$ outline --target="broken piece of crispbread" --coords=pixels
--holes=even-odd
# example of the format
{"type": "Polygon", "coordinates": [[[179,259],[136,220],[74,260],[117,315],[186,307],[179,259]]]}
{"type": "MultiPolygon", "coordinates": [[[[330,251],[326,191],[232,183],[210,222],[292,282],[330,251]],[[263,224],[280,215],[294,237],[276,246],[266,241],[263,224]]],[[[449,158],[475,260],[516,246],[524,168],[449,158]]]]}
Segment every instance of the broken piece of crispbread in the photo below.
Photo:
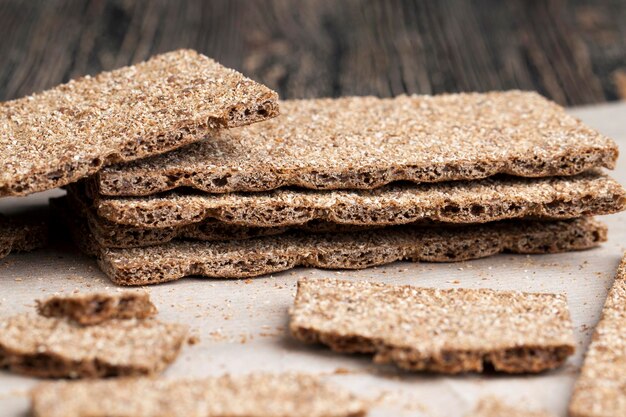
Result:
{"type": "Polygon", "coordinates": [[[619,152],[616,144],[566,113],[563,108],[532,92],[510,91],[504,92],[451,94],[435,96],[402,96],[394,98],[350,97],[335,99],[291,100],[280,102],[282,117],[249,127],[217,132],[206,141],[165,155],[103,169],[96,177],[96,185],[102,195],[148,195],[179,187],[190,187],[213,193],[244,191],[263,191],[285,186],[296,186],[315,189],[370,189],[395,181],[431,182],[485,178],[498,173],[534,177],[576,174],[597,167],[613,168],[619,152]]]}
{"type": "Polygon", "coordinates": [[[576,382],[573,395],[569,407],[569,412],[572,417],[621,417],[626,415],[626,268],[626,254],[620,264],[612,287],[609,291],[602,313],[601,318],[595,329],[591,343],[586,354],[579,378],[576,382]]]}
{"type": "Polygon", "coordinates": [[[323,233],[319,234],[295,233],[237,241],[212,242],[174,241],[163,245],[137,248],[113,249],[100,247],[90,236],[88,227],[73,222],[70,226],[76,242],[84,252],[98,257],[99,266],[113,282],[119,285],[140,285],[160,283],[195,275],[216,278],[243,278],[283,271],[298,266],[338,269],[360,269],[401,260],[436,262],[452,262],[485,257],[506,251],[516,253],[551,253],[592,248],[606,240],[606,226],[592,219],[585,218],[573,220],[552,222],[527,222],[523,221],[451,227],[426,228],[402,226],[348,233],[323,233]]]}
{"type": "Polygon", "coordinates": [[[21,215],[16,215],[8,217],[0,214],[0,259],[8,255],[12,252],[28,252],[45,246],[48,242],[48,234],[47,213],[39,212],[21,215]]]}
{"type": "Polygon", "coordinates": [[[544,411],[527,410],[520,407],[514,407],[499,400],[496,398],[488,397],[481,400],[477,405],[473,411],[465,415],[464,417],[553,417],[552,415],[544,411]]]}
{"type": "Polygon", "coordinates": [[[31,405],[33,417],[102,417],[117,416],[150,417],[164,416],[171,417],[189,417],[193,416],[212,417],[238,416],[255,417],[361,417],[367,413],[369,402],[360,399],[351,393],[333,384],[323,382],[319,377],[303,374],[258,374],[216,377],[192,380],[177,380],[138,378],[102,381],[81,381],[46,383],[38,385],[31,393],[31,405]]]}
{"type": "Polygon", "coordinates": [[[339,224],[372,225],[404,224],[426,220],[454,223],[481,223],[513,218],[532,217],[558,219],[614,213],[623,210],[626,204],[626,191],[618,182],[599,172],[589,172],[571,177],[554,177],[533,179],[512,177],[502,177],[473,181],[430,184],[399,184],[385,186],[374,190],[342,190],[320,191],[289,189],[281,189],[263,193],[216,194],[172,192],[149,197],[119,198],[98,196],[94,202],[98,215],[112,222],[146,228],[172,227],[197,223],[210,218],[229,223],[253,227],[278,227],[304,224],[313,220],[322,220],[339,224]]]}
{"type": "Polygon", "coordinates": [[[111,320],[96,326],[83,326],[63,318],[49,318],[37,315],[24,314],[0,319],[0,367],[7,368],[11,371],[35,377],[70,378],[148,375],[160,373],[176,358],[186,338],[188,330],[186,325],[164,323],[153,319],[139,320],[111,320]]]}
{"type": "Polygon", "coordinates": [[[537,373],[560,366],[575,350],[575,341],[566,299],[563,295],[496,291],[488,289],[439,289],[399,286],[354,280],[346,281],[327,279],[303,279],[298,282],[298,290],[290,315],[290,330],[294,337],[306,343],[322,343],[339,352],[373,354],[376,363],[393,363],[406,370],[448,373],[479,372],[492,368],[496,371],[510,373],[537,373]]]}
{"type": "Polygon", "coordinates": [[[156,316],[157,311],[147,292],[131,291],[121,291],[119,292],[97,292],[81,294],[61,295],[55,295],[43,300],[37,300],[37,307],[39,314],[48,317],[66,317],[82,325],[93,325],[116,319],[143,319],[156,316]]]}
{"type": "Polygon", "coordinates": [[[64,185],[94,173],[106,165],[163,153],[209,136],[217,129],[244,125],[277,116],[277,93],[192,50],[180,50],[156,56],[136,65],[78,79],[38,94],[3,103],[0,112],[0,196],[13,195],[24,195],[64,185]]]}

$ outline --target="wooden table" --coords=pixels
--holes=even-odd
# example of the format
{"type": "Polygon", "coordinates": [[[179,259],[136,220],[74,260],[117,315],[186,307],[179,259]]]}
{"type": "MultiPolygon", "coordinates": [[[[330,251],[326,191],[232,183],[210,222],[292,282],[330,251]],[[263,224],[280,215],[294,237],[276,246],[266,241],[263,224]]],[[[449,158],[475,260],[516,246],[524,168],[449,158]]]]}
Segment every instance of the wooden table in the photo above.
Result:
{"type": "Polygon", "coordinates": [[[430,94],[459,91],[481,91],[517,88],[536,90],[562,104],[575,105],[602,102],[626,96],[626,2],[619,0],[534,0],[414,0],[262,0],[142,0],[0,0],[0,100],[12,99],[53,86],[71,78],[144,60],[153,54],[183,47],[194,48],[276,89],[283,98],[294,98],[369,94],[385,96],[407,93],[430,94]]]}
{"type": "MultiPolygon", "coordinates": [[[[435,417],[460,416],[471,408],[480,397],[493,395],[513,404],[546,409],[558,416],[564,416],[568,401],[584,351],[589,341],[626,242],[626,212],[604,218],[609,227],[609,241],[597,249],[574,253],[537,256],[513,255],[508,254],[468,262],[444,264],[395,263],[384,267],[348,272],[301,269],[249,280],[217,280],[193,278],[148,288],[160,310],[161,319],[189,323],[200,338],[200,344],[186,347],[181,356],[166,373],[166,377],[201,376],[255,371],[305,371],[328,374],[328,378],[367,397],[382,399],[370,416],[424,416],[435,417]],[[488,376],[470,375],[450,377],[401,373],[390,367],[373,366],[369,357],[336,354],[322,347],[305,346],[292,339],[286,331],[288,309],[293,299],[297,278],[310,276],[376,280],[391,283],[405,283],[433,287],[481,287],[543,292],[563,292],[567,294],[575,328],[578,352],[561,369],[538,376],[488,376]]],[[[66,244],[29,254],[11,255],[0,262],[0,316],[34,309],[33,300],[53,293],[102,289],[111,285],[94,261],[81,255],[66,244]]],[[[626,103],[573,109],[573,113],[626,147],[626,103]]],[[[4,417],[25,417],[28,406],[27,391],[37,380],[0,371],[0,414],[4,417]]],[[[60,194],[58,190],[22,199],[0,199],[0,210],[18,210],[26,205],[45,202],[48,196],[60,194]]],[[[613,174],[626,185],[626,161],[622,160],[613,174]]]]}

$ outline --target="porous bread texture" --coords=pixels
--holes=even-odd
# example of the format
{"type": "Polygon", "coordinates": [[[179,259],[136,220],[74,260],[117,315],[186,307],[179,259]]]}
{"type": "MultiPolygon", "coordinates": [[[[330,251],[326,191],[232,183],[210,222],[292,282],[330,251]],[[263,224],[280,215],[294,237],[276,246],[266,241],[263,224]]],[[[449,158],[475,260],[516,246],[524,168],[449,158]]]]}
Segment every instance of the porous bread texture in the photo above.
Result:
{"type": "Polygon", "coordinates": [[[617,144],[565,113],[563,108],[532,92],[510,91],[504,92],[451,94],[435,96],[402,96],[394,98],[356,97],[284,101],[280,103],[282,117],[261,124],[216,132],[205,141],[165,155],[106,168],[97,175],[95,181],[101,193],[108,195],[148,195],[179,187],[191,187],[208,192],[262,191],[287,186],[295,186],[316,189],[370,189],[395,181],[431,182],[478,179],[501,173],[529,177],[572,175],[597,167],[613,168],[618,155],[617,144]]]}
{"type": "Polygon", "coordinates": [[[0,109],[0,196],[28,194],[65,185],[87,176],[110,164],[160,154],[213,135],[218,129],[244,125],[274,117],[278,114],[277,93],[192,50],[178,50],[153,57],[145,62],[92,76],[87,76],[34,95],[3,103],[0,109]]]}
{"type": "Polygon", "coordinates": [[[48,242],[48,234],[47,213],[38,212],[27,215],[16,215],[8,217],[0,214],[0,259],[4,258],[12,252],[28,252],[46,246],[48,242]]]}
{"type": "Polygon", "coordinates": [[[586,354],[580,375],[576,382],[573,395],[569,407],[569,414],[573,417],[620,417],[626,415],[626,337],[625,333],[626,325],[626,254],[618,267],[614,283],[609,291],[602,313],[601,318],[595,329],[591,343],[586,354]]]}
{"type": "Polygon", "coordinates": [[[399,286],[363,281],[345,281],[329,279],[303,279],[298,282],[298,289],[293,306],[290,311],[290,331],[295,338],[307,343],[322,343],[339,352],[373,354],[375,363],[392,363],[406,370],[438,372],[442,373],[481,372],[488,368],[507,373],[537,373],[560,366],[575,349],[575,341],[566,299],[564,295],[496,291],[488,289],[439,289],[399,286]]]}
{"type": "Polygon", "coordinates": [[[43,383],[31,390],[31,408],[33,417],[105,417],[114,416],[157,417],[161,416],[174,417],[216,417],[235,416],[258,417],[363,417],[367,412],[371,402],[359,398],[347,390],[326,382],[315,375],[289,373],[279,374],[258,373],[236,376],[227,375],[202,379],[188,380],[134,378],[103,381],[82,381],[43,383]]]}
{"type": "Polygon", "coordinates": [[[515,407],[505,403],[494,397],[487,397],[480,400],[474,410],[464,416],[467,417],[554,417],[546,411],[529,410],[516,406],[515,407]]]}
{"type": "Polygon", "coordinates": [[[93,325],[112,320],[123,319],[143,319],[153,317],[157,314],[157,309],[151,301],[148,292],[132,291],[124,291],[112,292],[103,292],[79,293],[68,295],[55,295],[42,300],[36,300],[37,308],[39,314],[46,317],[65,317],[83,325],[93,325]]]}
{"type": "Polygon", "coordinates": [[[287,270],[299,266],[339,269],[360,269],[402,260],[438,262],[458,261],[483,257],[506,251],[517,253],[551,253],[591,248],[606,240],[606,226],[589,218],[553,222],[521,221],[467,226],[426,228],[403,226],[349,233],[323,233],[319,234],[295,233],[237,241],[205,242],[175,241],[162,245],[139,248],[115,249],[101,247],[93,240],[86,224],[80,222],[80,216],[64,214],[79,248],[86,253],[97,256],[100,268],[118,285],[140,285],[161,283],[195,275],[216,278],[245,278],[287,270]]]}
{"type": "Polygon", "coordinates": [[[6,368],[13,372],[36,377],[67,378],[94,378],[120,376],[150,375],[160,373],[177,357],[187,335],[188,330],[187,326],[174,323],[165,323],[152,319],[111,320],[95,326],[83,326],[64,318],[49,318],[38,315],[23,314],[0,319],[0,367],[6,368]]]}
{"type": "Polygon", "coordinates": [[[312,221],[305,224],[289,227],[248,227],[225,223],[214,219],[208,219],[196,224],[162,228],[146,228],[122,225],[107,220],[98,216],[90,205],[88,200],[80,190],[81,187],[73,187],[68,190],[67,198],[61,197],[55,200],[53,204],[65,206],[64,210],[78,212],[80,216],[85,218],[90,232],[95,242],[100,246],[110,248],[127,248],[160,245],[176,239],[212,241],[249,239],[256,237],[277,235],[297,230],[313,233],[336,232],[336,233],[365,230],[374,228],[368,226],[346,225],[320,221],[312,221]]]}
{"type": "Polygon", "coordinates": [[[623,210],[626,204],[626,192],[618,182],[599,172],[588,172],[572,177],[553,177],[532,179],[513,177],[500,177],[473,181],[430,184],[398,184],[385,186],[374,190],[340,190],[322,191],[282,189],[261,193],[240,193],[213,195],[202,193],[180,193],[174,192],[148,197],[111,197],[97,196],[94,202],[98,215],[112,222],[146,228],[172,227],[196,223],[211,218],[227,223],[253,227],[278,227],[304,224],[313,220],[322,220],[339,224],[372,225],[404,224],[425,220],[454,223],[482,223],[505,219],[529,217],[562,219],[614,213],[623,210]]]}

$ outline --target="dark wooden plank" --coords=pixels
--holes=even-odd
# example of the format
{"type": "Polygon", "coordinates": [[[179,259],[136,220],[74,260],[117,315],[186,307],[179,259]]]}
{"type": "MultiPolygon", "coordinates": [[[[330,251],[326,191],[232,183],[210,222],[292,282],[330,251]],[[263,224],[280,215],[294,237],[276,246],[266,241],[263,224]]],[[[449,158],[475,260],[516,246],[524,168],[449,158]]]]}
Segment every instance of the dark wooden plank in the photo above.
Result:
{"type": "Polygon", "coordinates": [[[0,0],[0,99],[10,99],[44,89],[74,77],[137,62],[157,53],[183,47],[194,48],[276,89],[286,98],[372,94],[386,96],[408,93],[430,94],[460,91],[481,91],[516,88],[536,90],[562,104],[584,104],[619,98],[618,82],[626,70],[626,2],[619,0],[584,1],[534,0],[442,0],[438,1],[404,0],[271,0],[262,1],[228,0],[200,1],[132,0],[0,0]]]}

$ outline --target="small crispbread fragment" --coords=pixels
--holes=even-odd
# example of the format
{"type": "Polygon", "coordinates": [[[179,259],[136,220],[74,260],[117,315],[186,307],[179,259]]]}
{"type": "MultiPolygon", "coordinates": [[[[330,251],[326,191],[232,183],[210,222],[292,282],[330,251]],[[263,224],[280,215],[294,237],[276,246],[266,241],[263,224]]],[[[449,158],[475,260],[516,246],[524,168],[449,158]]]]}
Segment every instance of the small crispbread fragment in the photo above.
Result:
{"type": "Polygon", "coordinates": [[[626,415],[626,254],[620,264],[612,287],[609,291],[602,313],[601,318],[595,329],[591,343],[586,354],[580,375],[576,382],[573,395],[569,407],[569,414],[573,417],[620,417],[626,415]]]}
{"type": "Polygon", "coordinates": [[[488,289],[439,289],[399,286],[361,281],[345,281],[329,279],[303,279],[298,282],[298,290],[290,315],[290,331],[295,338],[307,343],[322,343],[339,352],[373,354],[376,363],[393,363],[406,370],[438,372],[442,373],[481,372],[487,368],[506,373],[537,373],[560,366],[574,352],[575,344],[566,298],[562,295],[496,291],[488,289]]]}
{"type": "Polygon", "coordinates": [[[481,258],[502,252],[523,253],[552,253],[592,248],[606,240],[606,226],[592,219],[576,219],[556,222],[506,222],[487,225],[441,228],[399,227],[348,233],[323,233],[319,234],[295,233],[237,241],[207,242],[195,241],[173,241],[164,245],[134,248],[114,249],[100,247],[89,236],[88,230],[75,225],[74,234],[79,246],[86,253],[97,256],[99,267],[117,285],[141,285],[161,283],[196,275],[214,278],[246,278],[283,271],[299,266],[335,269],[360,269],[402,260],[433,262],[451,262],[481,258]]]}
{"type": "Polygon", "coordinates": [[[218,132],[208,140],[169,154],[132,163],[104,168],[95,179],[100,193],[108,195],[148,195],[179,187],[191,187],[211,193],[250,191],[263,191],[285,186],[294,186],[316,189],[371,189],[394,181],[433,182],[484,178],[498,173],[534,177],[576,174],[597,167],[613,168],[619,151],[616,144],[566,113],[563,108],[531,92],[510,91],[430,96],[402,96],[394,98],[356,97],[284,101],[280,103],[282,117],[248,127],[218,132]]]}
{"type": "Polygon", "coordinates": [[[491,178],[478,181],[420,184],[389,185],[373,190],[343,190],[321,191],[281,189],[263,193],[249,193],[212,195],[204,193],[182,193],[172,192],[160,195],[133,198],[97,197],[94,202],[98,215],[112,222],[144,228],[162,228],[198,223],[210,218],[229,223],[252,227],[278,227],[304,224],[313,220],[321,220],[340,224],[371,225],[404,224],[427,220],[451,223],[482,223],[505,219],[528,217],[559,219],[614,213],[623,210],[626,204],[626,191],[618,182],[599,172],[588,172],[572,177],[553,177],[533,179],[512,177],[491,178]]]}
{"type": "Polygon", "coordinates": [[[96,172],[104,166],[163,153],[210,136],[216,129],[245,125],[278,115],[276,93],[233,70],[224,67],[209,58],[190,50],[178,50],[153,57],[147,61],[131,66],[78,79],[34,95],[3,103],[0,110],[0,196],[24,195],[68,184],[96,172]]]}
{"type": "Polygon", "coordinates": [[[521,408],[522,407],[513,407],[493,397],[488,397],[480,400],[473,411],[465,415],[465,417],[554,417],[546,411],[533,411],[521,408]]]}
{"type": "Polygon", "coordinates": [[[188,332],[187,325],[165,323],[152,319],[111,320],[95,326],[83,326],[64,318],[50,318],[28,313],[0,319],[0,366],[14,372],[36,377],[69,378],[92,378],[99,377],[148,375],[160,373],[177,357],[188,332]]]}
{"type": "Polygon", "coordinates": [[[0,214],[0,259],[8,255],[12,252],[28,252],[46,246],[48,242],[48,235],[47,212],[44,216],[43,211],[39,211],[26,215],[16,215],[8,217],[0,214]]]}
{"type": "Polygon", "coordinates": [[[111,320],[124,319],[142,319],[153,317],[157,314],[157,309],[151,301],[148,292],[132,291],[121,291],[117,292],[106,292],[80,293],[68,295],[55,295],[43,300],[37,300],[37,308],[40,315],[47,317],[66,317],[82,325],[93,325],[111,320]]]}
{"type": "Polygon", "coordinates": [[[313,375],[288,373],[282,374],[257,373],[245,375],[216,377],[192,380],[177,380],[137,378],[101,381],[80,381],[45,383],[34,388],[31,393],[31,408],[34,417],[98,417],[121,416],[144,417],[189,417],[193,416],[212,417],[238,416],[255,417],[361,417],[367,413],[369,402],[360,399],[345,389],[325,382],[313,375]]]}

